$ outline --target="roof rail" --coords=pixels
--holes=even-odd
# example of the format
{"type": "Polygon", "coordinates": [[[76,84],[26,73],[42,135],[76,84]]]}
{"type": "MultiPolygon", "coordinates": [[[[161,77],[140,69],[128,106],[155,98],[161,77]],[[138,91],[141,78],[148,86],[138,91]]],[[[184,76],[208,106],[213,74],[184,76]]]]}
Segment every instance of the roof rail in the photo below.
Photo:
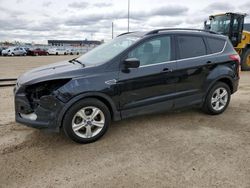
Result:
{"type": "Polygon", "coordinates": [[[121,34],[120,34],[116,37],[118,37],[128,34],[133,33],[135,32],[126,32],[121,34]]]}
{"type": "Polygon", "coordinates": [[[156,34],[162,31],[168,31],[175,30],[179,30],[186,31],[184,30],[190,31],[194,31],[207,32],[213,34],[220,34],[218,33],[213,31],[200,29],[196,29],[184,28],[167,28],[163,29],[159,29],[153,30],[145,34],[146,35],[156,34]]]}

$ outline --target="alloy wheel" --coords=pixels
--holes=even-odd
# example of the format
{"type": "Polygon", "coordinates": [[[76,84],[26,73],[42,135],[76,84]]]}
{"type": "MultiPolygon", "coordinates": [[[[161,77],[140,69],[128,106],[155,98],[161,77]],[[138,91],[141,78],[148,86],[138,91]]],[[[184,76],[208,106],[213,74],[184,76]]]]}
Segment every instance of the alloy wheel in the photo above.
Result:
{"type": "Polygon", "coordinates": [[[216,89],[213,94],[211,99],[211,103],[212,107],[215,111],[219,111],[226,107],[228,100],[228,93],[226,89],[221,87],[217,89],[216,89]]]}
{"type": "Polygon", "coordinates": [[[82,138],[91,138],[95,136],[100,133],[104,126],[105,122],[105,118],[104,113],[98,108],[93,106],[89,106],[81,109],[75,114],[72,120],[72,129],[76,135],[77,135],[82,138]]]}

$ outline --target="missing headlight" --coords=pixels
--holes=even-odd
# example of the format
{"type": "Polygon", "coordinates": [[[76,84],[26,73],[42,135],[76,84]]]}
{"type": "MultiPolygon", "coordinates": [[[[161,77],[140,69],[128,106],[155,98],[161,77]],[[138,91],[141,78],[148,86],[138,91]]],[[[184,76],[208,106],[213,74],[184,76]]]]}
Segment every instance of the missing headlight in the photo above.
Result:
{"type": "Polygon", "coordinates": [[[35,102],[39,101],[41,97],[48,95],[50,95],[55,91],[61,87],[69,81],[71,79],[62,79],[58,80],[54,80],[42,82],[28,86],[26,89],[26,93],[28,98],[30,101],[31,102],[35,102]]]}

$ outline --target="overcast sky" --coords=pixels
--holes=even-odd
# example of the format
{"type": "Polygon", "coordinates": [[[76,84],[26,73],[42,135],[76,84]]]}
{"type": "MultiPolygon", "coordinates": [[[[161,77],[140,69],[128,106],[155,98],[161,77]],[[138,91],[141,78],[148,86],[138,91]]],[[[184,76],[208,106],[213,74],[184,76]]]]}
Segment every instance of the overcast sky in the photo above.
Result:
{"type": "MultiPolygon", "coordinates": [[[[122,33],[127,31],[127,0],[50,0],[0,0],[0,41],[12,41],[17,40],[27,42],[47,43],[48,39],[102,39],[107,40],[111,38],[111,23],[114,22],[115,35],[122,33]]],[[[153,28],[174,27],[181,27],[202,28],[204,20],[211,14],[231,11],[242,12],[250,14],[250,0],[239,0],[235,6],[233,1],[203,0],[151,0],[130,0],[131,6],[131,15],[130,30],[148,30],[153,28]]],[[[249,15],[246,22],[250,22],[249,15]]]]}

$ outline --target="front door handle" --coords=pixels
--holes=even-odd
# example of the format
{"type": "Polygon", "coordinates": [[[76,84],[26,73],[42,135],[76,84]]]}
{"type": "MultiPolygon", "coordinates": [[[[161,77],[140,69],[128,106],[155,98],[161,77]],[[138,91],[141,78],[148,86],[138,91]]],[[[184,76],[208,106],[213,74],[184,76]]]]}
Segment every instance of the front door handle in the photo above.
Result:
{"type": "Polygon", "coordinates": [[[172,72],[173,70],[169,68],[165,68],[161,71],[164,72],[172,72]]]}
{"type": "Polygon", "coordinates": [[[212,61],[207,61],[207,64],[212,64],[212,61]]]}

